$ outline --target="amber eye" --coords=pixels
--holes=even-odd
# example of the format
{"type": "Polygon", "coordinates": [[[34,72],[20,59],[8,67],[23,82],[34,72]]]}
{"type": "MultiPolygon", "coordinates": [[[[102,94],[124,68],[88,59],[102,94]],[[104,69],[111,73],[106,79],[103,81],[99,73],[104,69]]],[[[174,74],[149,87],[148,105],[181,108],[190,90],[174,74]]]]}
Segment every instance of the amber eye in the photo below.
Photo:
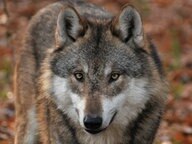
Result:
{"type": "Polygon", "coordinates": [[[115,81],[119,78],[120,74],[118,73],[112,73],[111,76],[111,80],[114,81],[115,81]]]}
{"type": "Polygon", "coordinates": [[[76,80],[80,81],[84,80],[82,79],[84,78],[82,73],[75,73],[74,75],[76,79],[76,80]]]}

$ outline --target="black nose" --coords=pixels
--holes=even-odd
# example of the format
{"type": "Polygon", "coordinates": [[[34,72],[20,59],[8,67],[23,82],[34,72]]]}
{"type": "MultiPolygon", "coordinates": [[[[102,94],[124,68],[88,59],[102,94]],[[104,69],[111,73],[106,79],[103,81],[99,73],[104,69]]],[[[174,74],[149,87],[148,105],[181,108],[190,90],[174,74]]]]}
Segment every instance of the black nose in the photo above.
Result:
{"type": "Polygon", "coordinates": [[[92,117],[88,115],[84,117],[84,124],[86,128],[91,130],[95,130],[100,128],[102,124],[102,118],[100,117],[92,117]]]}

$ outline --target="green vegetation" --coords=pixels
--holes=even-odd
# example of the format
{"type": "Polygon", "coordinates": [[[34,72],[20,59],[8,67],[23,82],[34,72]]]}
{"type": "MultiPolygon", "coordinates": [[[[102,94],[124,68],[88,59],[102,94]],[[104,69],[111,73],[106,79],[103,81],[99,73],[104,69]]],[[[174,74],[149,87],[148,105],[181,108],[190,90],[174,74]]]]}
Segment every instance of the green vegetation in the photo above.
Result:
{"type": "Polygon", "coordinates": [[[7,97],[7,93],[10,89],[11,78],[12,72],[12,66],[11,59],[7,57],[3,57],[2,59],[1,57],[0,68],[0,100],[5,100],[7,97]]]}
{"type": "Polygon", "coordinates": [[[180,62],[181,58],[181,43],[179,39],[179,31],[175,29],[173,29],[171,30],[172,40],[172,56],[174,60],[173,65],[171,66],[174,70],[175,69],[181,68],[181,60],[180,62]]]}

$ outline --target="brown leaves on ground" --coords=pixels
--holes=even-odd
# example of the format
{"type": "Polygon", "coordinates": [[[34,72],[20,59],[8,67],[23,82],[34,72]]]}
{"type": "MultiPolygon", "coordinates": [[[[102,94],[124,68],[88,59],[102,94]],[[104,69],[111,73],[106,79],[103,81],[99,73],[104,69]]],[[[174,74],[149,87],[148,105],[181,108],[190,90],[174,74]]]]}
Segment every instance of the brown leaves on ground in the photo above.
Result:
{"type": "MultiPolygon", "coordinates": [[[[142,14],[144,22],[144,29],[154,41],[159,51],[167,74],[167,78],[170,84],[170,90],[164,117],[157,136],[157,144],[192,144],[192,39],[192,0],[147,0],[149,1],[141,0],[88,0],[104,7],[115,14],[117,14],[125,3],[130,3],[136,6],[142,14]]],[[[42,1],[34,0],[4,0],[0,2],[0,101],[0,144],[7,144],[13,142],[14,132],[14,124],[15,114],[13,102],[14,100],[14,96],[12,96],[12,85],[11,87],[12,79],[13,63],[15,62],[15,58],[13,54],[21,45],[22,40],[22,36],[32,15],[42,7],[57,0],[40,0],[42,1]],[[3,1],[6,1],[7,12],[3,6],[3,1]]]]}

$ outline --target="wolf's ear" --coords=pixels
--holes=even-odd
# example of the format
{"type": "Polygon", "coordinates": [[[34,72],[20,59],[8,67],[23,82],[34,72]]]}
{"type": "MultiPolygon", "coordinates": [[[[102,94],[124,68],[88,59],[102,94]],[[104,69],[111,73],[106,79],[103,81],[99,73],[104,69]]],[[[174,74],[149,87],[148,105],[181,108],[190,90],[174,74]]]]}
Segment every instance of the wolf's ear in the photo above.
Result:
{"type": "Polygon", "coordinates": [[[117,36],[123,41],[127,43],[127,41],[128,43],[131,39],[135,45],[139,47],[143,47],[144,45],[144,38],[142,22],[139,12],[132,6],[128,5],[124,7],[122,11],[113,21],[112,26],[112,30],[113,34],[117,36]]]}
{"type": "Polygon", "coordinates": [[[75,9],[71,7],[67,7],[62,10],[61,11],[58,16],[57,23],[56,31],[55,35],[56,41],[56,47],[59,48],[67,45],[74,41],[76,41],[79,37],[83,35],[85,31],[85,25],[83,21],[75,9]]]}

